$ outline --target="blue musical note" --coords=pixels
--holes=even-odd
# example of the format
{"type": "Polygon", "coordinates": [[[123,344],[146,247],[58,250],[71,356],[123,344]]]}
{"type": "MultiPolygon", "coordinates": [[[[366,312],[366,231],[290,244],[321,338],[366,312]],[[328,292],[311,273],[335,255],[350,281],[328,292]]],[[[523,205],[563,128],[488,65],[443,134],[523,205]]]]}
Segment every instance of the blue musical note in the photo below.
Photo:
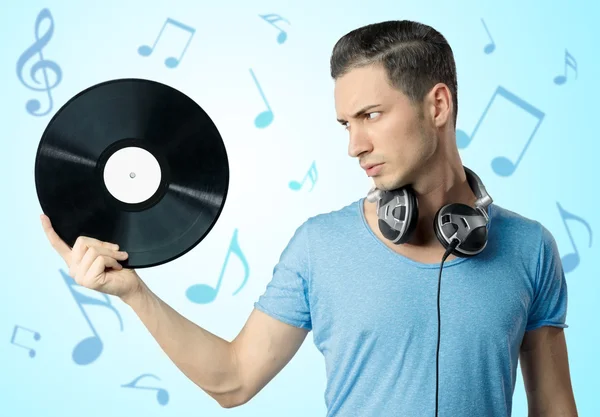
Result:
{"type": "Polygon", "coordinates": [[[270,125],[274,118],[274,115],[272,110],[253,71],[251,68],[250,72],[259,91],[262,98],[266,105],[268,110],[261,112],[255,119],[255,126],[258,128],[264,128],[270,125]]]}
{"type": "Polygon", "coordinates": [[[29,350],[29,355],[31,358],[35,357],[36,353],[34,349],[16,342],[15,341],[16,336],[19,329],[20,329],[33,333],[33,337],[36,341],[40,340],[41,336],[39,332],[23,327],[19,325],[15,325],[11,339],[11,344],[13,344],[22,348],[29,350]]]}
{"type": "Polygon", "coordinates": [[[198,304],[206,304],[215,300],[220,288],[222,279],[223,279],[225,270],[227,264],[231,253],[235,253],[241,261],[245,271],[243,280],[241,284],[238,288],[232,295],[236,295],[244,286],[248,279],[250,271],[248,263],[238,243],[238,229],[235,229],[218,280],[216,288],[206,284],[196,284],[189,287],[186,292],[187,298],[191,301],[198,304]]]}
{"type": "Polygon", "coordinates": [[[79,285],[66,273],[60,268],[60,272],[64,280],[89,326],[94,335],[80,341],[74,349],[72,354],[72,358],[75,363],[79,365],[88,365],[97,359],[103,351],[103,343],[85,311],[82,306],[83,304],[94,305],[100,305],[108,308],[116,314],[119,320],[121,332],[123,329],[123,323],[120,314],[114,307],[106,294],[98,293],[107,300],[104,302],[92,297],[87,296],[75,290],[74,287],[79,285]]]}
{"type": "Polygon", "coordinates": [[[258,15],[262,18],[276,28],[279,29],[280,32],[277,37],[277,43],[282,44],[286,41],[287,37],[287,32],[280,28],[274,24],[278,21],[283,21],[289,24],[290,24],[290,22],[284,18],[277,14],[268,14],[264,15],[258,15]]]}
{"type": "Polygon", "coordinates": [[[189,37],[185,46],[183,50],[178,58],[174,57],[168,57],[165,61],[165,65],[169,68],[174,68],[178,66],[182,59],[195,33],[195,29],[171,18],[167,18],[157,37],[152,46],[147,45],[143,45],[138,48],[138,53],[142,56],[148,56],[152,53],[160,38],[166,26],[170,24],[183,30],[189,33],[189,37]]]}
{"type": "Polygon", "coordinates": [[[307,179],[310,178],[311,182],[312,182],[312,186],[309,191],[310,193],[314,187],[318,178],[318,174],[315,161],[313,161],[309,169],[305,175],[302,181],[300,182],[293,180],[289,182],[289,188],[295,191],[300,190],[307,179]]]}
{"type": "Polygon", "coordinates": [[[567,79],[567,67],[572,67],[575,72],[575,77],[577,80],[577,63],[574,57],[565,49],[565,62],[564,75],[560,75],[555,77],[554,79],[554,83],[558,85],[561,85],[565,83],[567,79]]]}
{"type": "Polygon", "coordinates": [[[156,399],[159,404],[163,406],[167,404],[169,400],[169,395],[167,391],[163,388],[150,387],[146,386],[136,386],[136,382],[145,377],[152,377],[160,381],[160,378],[152,374],[143,374],[138,377],[129,383],[121,385],[121,387],[131,388],[138,389],[146,389],[153,390],[157,391],[156,399]]]}
{"type": "Polygon", "coordinates": [[[41,108],[40,100],[32,99],[27,102],[25,107],[28,113],[35,116],[45,116],[53,109],[53,102],[51,90],[57,86],[62,81],[62,70],[55,62],[45,59],[42,53],[42,49],[46,46],[52,37],[54,29],[54,24],[52,16],[48,9],[44,8],[39,13],[36,19],[35,26],[35,36],[36,40],[34,44],[24,51],[17,61],[16,67],[17,75],[22,84],[34,91],[44,91],[48,94],[49,102],[49,106],[45,112],[37,113],[41,108]],[[39,59],[31,68],[29,72],[30,78],[36,85],[27,84],[23,76],[23,72],[26,62],[37,55],[39,59]],[[39,32],[41,24],[45,20],[49,20],[49,27],[41,38],[39,32]],[[47,70],[49,70],[54,73],[54,82],[50,83],[47,70]],[[40,70],[43,75],[43,84],[38,78],[40,70]]]}
{"type": "Polygon", "coordinates": [[[580,258],[578,250],[566,221],[568,219],[576,220],[582,223],[586,227],[589,234],[589,242],[588,247],[591,247],[592,243],[592,231],[587,221],[582,218],[571,213],[563,209],[561,205],[557,201],[557,206],[562,219],[568,234],[570,240],[575,252],[564,255],[561,259],[564,268],[564,272],[568,273],[574,270],[578,266],[580,262],[580,258]]]}
{"type": "Polygon", "coordinates": [[[488,44],[484,47],[484,51],[487,55],[488,54],[492,53],[495,49],[495,43],[482,17],[481,19],[482,23],[491,41],[492,42],[488,44]]]}
{"type": "Polygon", "coordinates": [[[542,111],[531,105],[507,90],[503,86],[498,86],[478,121],[472,134],[468,135],[463,131],[457,129],[456,134],[457,145],[459,149],[465,148],[470,144],[489,109],[492,103],[497,96],[501,96],[518,106],[532,115],[537,118],[537,123],[515,163],[507,158],[502,156],[494,158],[491,164],[495,173],[502,176],[509,176],[513,174],[520,162],[542,121],[545,115],[542,111]]]}

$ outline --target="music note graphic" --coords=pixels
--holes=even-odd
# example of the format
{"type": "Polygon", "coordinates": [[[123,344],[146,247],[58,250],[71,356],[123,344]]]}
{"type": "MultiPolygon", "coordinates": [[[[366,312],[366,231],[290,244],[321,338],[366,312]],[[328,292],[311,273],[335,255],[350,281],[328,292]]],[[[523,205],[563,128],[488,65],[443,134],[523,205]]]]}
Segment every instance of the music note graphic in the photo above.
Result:
{"type": "Polygon", "coordinates": [[[195,33],[195,29],[171,18],[167,18],[157,37],[152,46],[147,45],[143,45],[138,48],[138,53],[142,56],[148,56],[152,53],[160,38],[166,26],[170,24],[189,33],[189,37],[179,57],[168,57],[165,61],[165,65],[169,68],[174,68],[178,66],[182,59],[195,33]]]}
{"type": "Polygon", "coordinates": [[[36,40],[29,48],[25,50],[18,60],[16,66],[17,75],[22,84],[34,91],[45,91],[48,95],[49,103],[48,107],[44,112],[38,113],[41,108],[40,100],[32,99],[27,102],[25,107],[28,113],[35,116],[43,116],[48,114],[53,108],[53,102],[51,90],[57,86],[62,80],[62,70],[55,62],[44,59],[42,52],[43,47],[47,45],[53,35],[54,27],[53,17],[48,9],[44,8],[39,13],[36,19],[34,32],[36,40]],[[29,71],[30,80],[36,85],[29,84],[24,79],[23,74],[26,63],[37,55],[38,61],[34,63],[29,71]],[[44,35],[40,37],[39,29],[45,19],[49,21],[49,26],[44,35]],[[54,81],[50,83],[48,75],[48,70],[54,73],[54,81]],[[43,77],[43,83],[38,79],[41,70],[43,77]]]}
{"type": "Polygon", "coordinates": [[[567,67],[572,67],[575,72],[575,78],[577,78],[577,63],[574,57],[565,49],[565,60],[564,75],[560,75],[555,77],[554,79],[554,83],[558,85],[561,85],[565,83],[567,79],[567,67]]]}
{"type": "Polygon", "coordinates": [[[286,41],[287,37],[287,32],[286,32],[282,29],[274,24],[275,23],[280,20],[290,24],[290,22],[286,19],[277,14],[268,14],[264,15],[258,15],[262,18],[276,28],[279,29],[280,32],[277,37],[277,43],[282,44],[286,41]]]}
{"type": "Polygon", "coordinates": [[[242,262],[244,269],[244,278],[241,284],[238,288],[232,295],[236,295],[244,286],[248,279],[250,271],[248,263],[238,243],[238,229],[235,229],[220,274],[216,287],[216,288],[206,284],[196,284],[189,287],[186,292],[187,298],[191,301],[198,304],[206,304],[215,300],[220,288],[222,279],[223,279],[225,270],[227,264],[231,253],[235,253],[242,262]]]}
{"type": "Polygon", "coordinates": [[[518,166],[542,121],[545,115],[543,112],[510,92],[501,86],[498,86],[478,121],[472,134],[468,135],[463,131],[457,129],[456,134],[457,145],[459,149],[465,148],[470,144],[487,113],[491,105],[497,96],[501,96],[508,100],[533,116],[537,119],[537,123],[518,157],[516,163],[503,156],[495,157],[491,164],[495,173],[501,176],[508,176],[512,175],[518,166]]]}
{"type": "Polygon", "coordinates": [[[152,387],[144,386],[136,386],[136,382],[145,377],[152,377],[160,381],[160,378],[152,374],[142,374],[131,382],[130,383],[121,385],[121,387],[131,388],[138,389],[146,389],[153,390],[157,391],[156,398],[158,403],[163,406],[167,404],[169,400],[169,395],[167,391],[163,388],[152,387]]]}
{"type": "Polygon", "coordinates": [[[487,55],[488,54],[492,53],[495,49],[495,43],[482,17],[481,19],[482,23],[489,37],[491,42],[484,47],[484,51],[487,55]]]}
{"type": "Polygon", "coordinates": [[[568,273],[572,271],[579,265],[580,259],[579,253],[576,245],[574,241],[570,230],[567,224],[566,220],[570,219],[578,221],[586,227],[589,234],[589,242],[588,247],[591,247],[592,241],[592,231],[587,221],[582,218],[571,213],[563,209],[561,205],[557,201],[557,207],[558,207],[561,218],[566,229],[570,240],[575,252],[564,255],[561,259],[564,268],[564,272],[568,273]]]}
{"type": "Polygon", "coordinates": [[[80,286],[66,273],[60,268],[60,272],[64,280],[89,326],[94,335],[80,341],[73,350],[72,357],[73,361],[79,365],[88,365],[97,359],[103,351],[103,343],[96,330],[82,306],[83,304],[92,305],[99,305],[108,308],[116,314],[119,320],[121,332],[123,329],[123,323],[120,314],[114,307],[106,294],[98,293],[105,298],[105,302],[92,297],[87,296],[74,289],[75,286],[80,286]]]}
{"type": "Polygon", "coordinates": [[[318,178],[318,174],[315,161],[313,161],[309,169],[305,175],[302,181],[300,182],[293,180],[289,182],[289,188],[295,191],[297,191],[301,189],[306,180],[310,178],[311,182],[312,182],[312,186],[309,191],[310,193],[314,187],[318,178]]]}
{"type": "Polygon", "coordinates": [[[255,119],[255,126],[258,128],[264,128],[270,125],[274,118],[274,115],[272,110],[253,71],[251,68],[250,72],[259,91],[261,96],[267,107],[267,109],[259,114],[255,119]]]}
{"type": "Polygon", "coordinates": [[[16,336],[19,329],[27,331],[33,333],[33,339],[37,341],[40,340],[41,336],[39,332],[23,327],[19,325],[15,325],[11,339],[11,344],[13,344],[22,348],[29,350],[29,355],[31,358],[35,357],[36,353],[34,349],[16,342],[15,341],[16,336]]]}

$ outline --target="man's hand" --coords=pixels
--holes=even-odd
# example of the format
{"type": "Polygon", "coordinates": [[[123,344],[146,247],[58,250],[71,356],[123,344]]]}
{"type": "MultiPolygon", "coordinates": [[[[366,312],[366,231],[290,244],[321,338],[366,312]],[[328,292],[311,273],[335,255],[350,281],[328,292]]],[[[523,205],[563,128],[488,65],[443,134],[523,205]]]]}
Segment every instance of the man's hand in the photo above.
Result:
{"type": "Polygon", "coordinates": [[[53,228],[49,217],[43,214],[40,217],[44,231],[51,245],[64,260],[69,269],[69,275],[81,286],[104,293],[117,296],[121,298],[129,296],[140,289],[140,278],[134,270],[123,268],[119,261],[127,259],[128,253],[119,250],[119,245],[102,241],[89,237],[82,236],[78,237],[72,249],[61,239],[53,228]]]}

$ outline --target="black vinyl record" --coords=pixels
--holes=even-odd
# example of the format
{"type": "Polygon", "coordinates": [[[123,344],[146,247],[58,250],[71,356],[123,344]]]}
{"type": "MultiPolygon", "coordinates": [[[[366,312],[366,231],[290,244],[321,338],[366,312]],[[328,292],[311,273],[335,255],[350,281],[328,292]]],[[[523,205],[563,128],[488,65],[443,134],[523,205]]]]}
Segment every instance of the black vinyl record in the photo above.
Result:
{"type": "Polygon", "coordinates": [[[44,131],[37,151],[35,163],[35,185],[42,210],[50,219],[57,234],[72,248],[78,236],[88,236],[99,240],[117,244],[130,256],[120,263],[126,268],[141,268],[159,265],[178,258],[200,243],[216,223],[225,203],[229,182],[229,165],[225,146],[215,124],[200,106],[182,92],[158,82],[140,79],[118,79],[97,84],[77,94],[58,110],[44,131]]]}

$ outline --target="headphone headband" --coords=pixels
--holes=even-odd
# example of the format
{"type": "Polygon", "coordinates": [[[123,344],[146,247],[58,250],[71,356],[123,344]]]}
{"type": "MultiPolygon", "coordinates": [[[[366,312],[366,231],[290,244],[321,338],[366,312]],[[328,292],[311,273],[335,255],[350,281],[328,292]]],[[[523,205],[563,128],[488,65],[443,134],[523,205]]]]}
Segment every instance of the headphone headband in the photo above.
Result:
{"type": "Polygon", "coordinates": [[[488,194],[485,187],[483,183],[479,177],[475,172],[468,168],[463,165],[466,174],[467,180],[472,190],[477,198],[475,205],[478,208],[482,208],[487,216],[487,208],[493,201],[492,197],[488,194]]]}

